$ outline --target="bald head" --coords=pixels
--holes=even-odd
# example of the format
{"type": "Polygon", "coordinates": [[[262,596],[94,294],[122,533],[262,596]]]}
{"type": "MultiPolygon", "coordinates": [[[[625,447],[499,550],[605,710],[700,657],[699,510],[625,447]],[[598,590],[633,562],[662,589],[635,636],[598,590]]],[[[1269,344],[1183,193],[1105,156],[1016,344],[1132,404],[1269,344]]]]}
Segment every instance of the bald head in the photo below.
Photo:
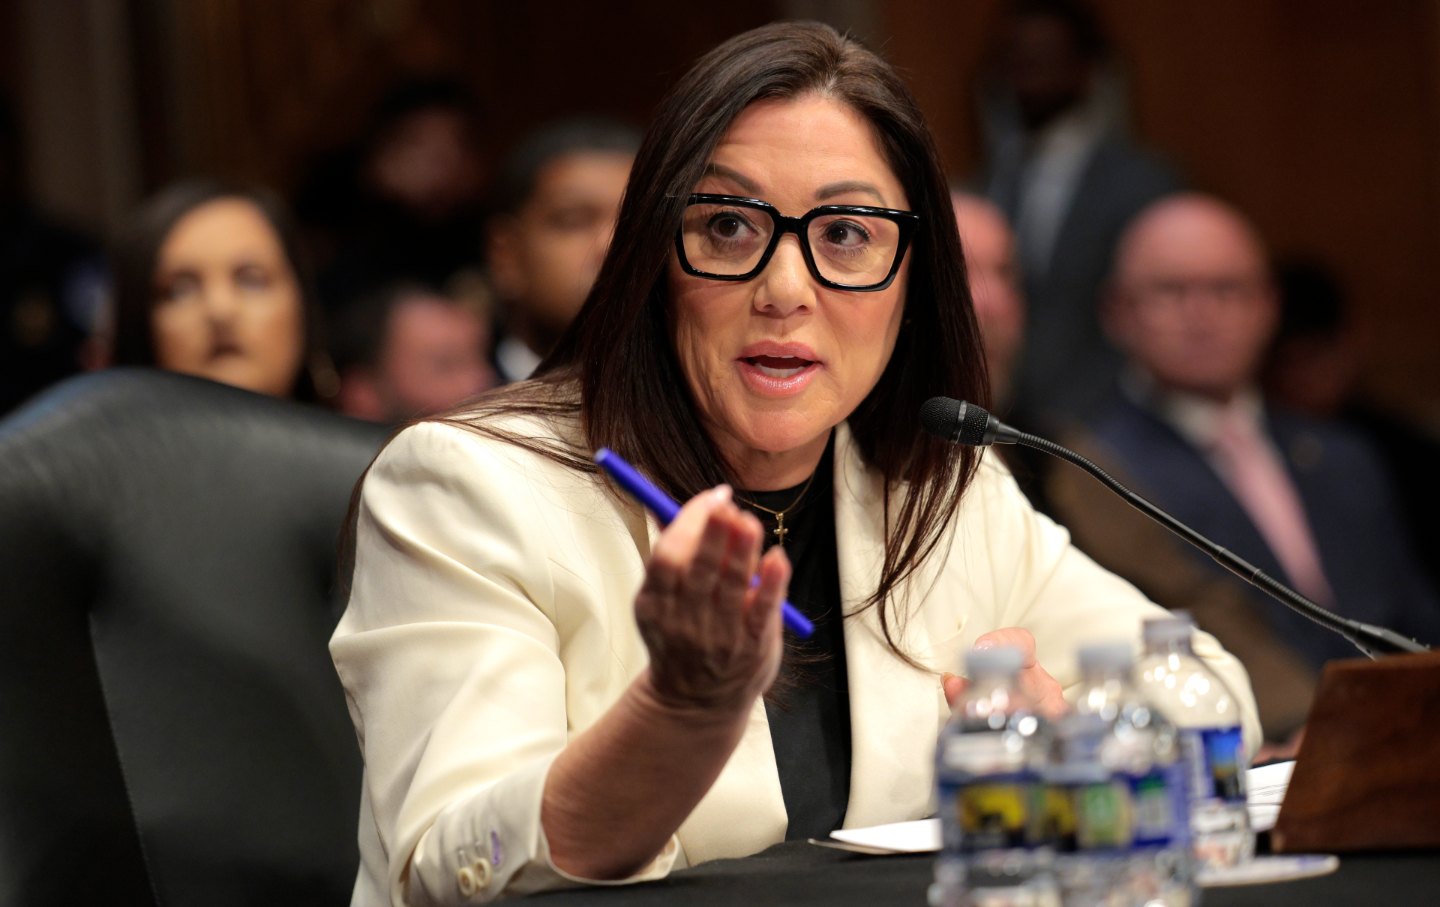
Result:
{"type": "Polygon", "coordinates": [[[1264,245],[1252,224],[1235,208],[1210,196],[1187,192],[1160,199],[1138,213],[1122,234],[1116,249],[1114,274],[1123,281],[1128,274],[1161,268],[1196,269],[1208,267],[1215,269],[1249,268],[1262,274],[1268,270],[1264,245]]]}
{"type": "Polygon", "coordinates": [[[997,399],[1005,398],[1010,375],[1023,338],[1024,322],[1024,305],[1020,290],[1014,236],[1003,214],[998,207],[980,197],[958,192],[951,195],[965,258],[969,286],[981,332],[993,389],[997,399]]]}
{"type": "Polygon", "coordinates": [[[1275,328],[1277,308],[1263,244],[1253,226],[1236,209],[1208,196],[1189,194],[1164,198],[1139,213],[1118,241],[1107,308],[1108,326],[1117,345],[1162,386],[1224,401],[1254,382],[1263,352],[1275,328]]]}

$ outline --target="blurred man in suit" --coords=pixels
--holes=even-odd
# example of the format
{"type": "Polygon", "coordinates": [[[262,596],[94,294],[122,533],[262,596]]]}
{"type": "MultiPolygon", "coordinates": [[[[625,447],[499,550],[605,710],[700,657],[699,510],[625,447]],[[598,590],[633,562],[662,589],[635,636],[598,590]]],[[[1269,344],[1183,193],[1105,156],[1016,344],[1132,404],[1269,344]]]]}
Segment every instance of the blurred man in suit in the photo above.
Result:
{"type": "Polygon", "coordinates": [[[468,302],[415,283],[398,283],[363,298],[340,318],[334,350],[335,365],[341,381],[336,407],[345,414],[377,422],[392,424],[445,411],[494,386],[498,381],[486,355],[490,345],[489,313],[468,302]]]}
{"type": "MultiPolygon", "coordinates": [[[[951,196],[965,259],[967,280],[983,342],[991,393],[991,408],[998,416],[1028,431],[1045,432],[1036,415],[1016,410],[1013,405],[1013,377],[1026,332],[1026,306],[1020,279],[1016,241],[1007,219],[997,206],[984,198],[955,190],[951,196]]],[[[1023,493],[1039,511],[1050,513],[1045,478],[1052,464],[1048,456],[1028,448],[1015,445],[995,448],[1013,474],[1023,493]]]]}
{"type": "Polygon", "coordinates": [[[991,386],[992,409],[1002,417],[1007,415],[1012,390],[1011,379],[1025,333],[1025,309],[1014,235],[1004,215],[997,206],[983,198],[957,191],[951,197],[965,258],[967,277],[976,316],[982,334],[991,386]]]}
{"type": "Polygon", "coordinates": [[[574,118],[546,124],[520,142],[505,161],[495,187],[495,213],[488,225],[487,261],[502,313],[495,351],[495,365],[505,382],[527,379],[578,312],[595,281],[610,241],[640,134],[624,124],[600,118],[574,118]]]}
{"type": "MultiPolygon", "coordinates": [[[[1178,194],[1142,211],[1120,239],[1105,314],[1112,337],[1129,358],[1120,400],[1080,443],[1161,507],[1310,598],[1349,617],[1390,627],[1429,643],[1440,642],[1440,615],[1421,575],[1398,518],[1394,494],[1374,452],[1357,435],[1336,424],[1311,420],[1266,407],[1256,389],[1258,369],[1277,322],[1278,305],[1264,248],[1253,227],[1235,210],[1210,197],[1178,194]]],[[[1257,613],[1269,631],[1269,646],[1251,651],[1247,666],[1259,676],[1272,658],[1297,659],[1316,670],[1326,659],[1356,655],[1352,645],[1276,603],[1257,613]]],[[[1135,552],[1107,546],[1105,536],[1114,517],[1099,508],[1073,506],[1062,513],[1081,545],[1117,572],[1138,577],[1146,573],[1135,552]]],[[[1226,627],[1210,626],[1223,643],[1236,635],[1226,627]]],[[[1257,699],[1264,700],[1267,686],[1256,679],[1257,699]]]]}
{"type": "Polygon", "coordinates": [[[1399,501],[1403,517],[1433,590],[1440,589],[1440,525],[1433,516],[1440,511],[1440,482],[1434,481],[1433,470],[1440,461],[1440,428],[1425,425],[1413,414],[1371,397],[1362,386],[1363,351],[1368,341],[1366,327],[1353,314],[1347,291],[1338,275],[1322,261],[1293,260],[1277,266],[1277,283],[1281,299],[1280,325],[1265,366],[1262,383],[1268,400],[1313,417],[1344,421],[1371,440],[1397,486],[1405,490],[1399,501]]]}
{"type": "Polygon", "coordinates": [[[1023,410],[1051,421],[1083,419],[1104,407],[1111,393],[1121,358],[1107,343],[1097,316],[1098,299],[1116,238],[1132,216],[1148,203],[1181,187],[1179,180],[1164,162],[1133,144],[1125,134],[1125,103],[1098,20],[1081,0],[1015,0],[1006,9],[996,47],[997,68],[980,110],[988,150],[983,193],[999,205],[1016,232],[1023,285],[1032,318],[1015,377],[1015,401],[1023,410]]]}

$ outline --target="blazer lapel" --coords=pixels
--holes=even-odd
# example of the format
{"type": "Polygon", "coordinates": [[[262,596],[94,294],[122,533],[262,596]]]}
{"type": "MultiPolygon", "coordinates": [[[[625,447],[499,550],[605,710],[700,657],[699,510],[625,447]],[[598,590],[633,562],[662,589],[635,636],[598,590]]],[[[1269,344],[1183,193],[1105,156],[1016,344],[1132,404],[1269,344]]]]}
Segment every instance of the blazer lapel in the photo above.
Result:
{"type": "MultiPolygon", "coordinates": [[[[837,545],[851,715],[852,755],[850,794],[844,827],[860,827],[922,817],[932,812],[933,760],[938,730],[948,712],[937,674],[911,668],[896,657],[886,643],[876,606],[859,610],[878,582],[884,554],[884,531],[879,478],[866,470],[846,425],[837,428],[835,483],[837,545]]],[[[925,622],[917,617],[904,622],[903,632],[892,624],[891,630],[905,651],[921,657],[932,648],[925,622]]],[[[922,579],[907,586],[924,591],[930,585],[922,579]]],[[[919,602],[906,602],[912,610],[919,602]]]]}

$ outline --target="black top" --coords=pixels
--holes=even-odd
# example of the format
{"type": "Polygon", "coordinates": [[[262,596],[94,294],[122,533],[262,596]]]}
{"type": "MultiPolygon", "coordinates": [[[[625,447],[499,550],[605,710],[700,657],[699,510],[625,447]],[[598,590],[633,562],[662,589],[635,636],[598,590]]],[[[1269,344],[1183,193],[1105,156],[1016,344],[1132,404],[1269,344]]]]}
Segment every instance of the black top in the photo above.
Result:
{"type": "Polygon", "coordinates": [[[779,679],[766,698],[766,708],[784,801],[789,819],[786,839],[825,838],[842,823],[847,808],[851,766],[850,715],[840,597],[833,488],[833,437],[803,498],[797,502],[805,483],[774,492],[736,492],[736,499],[759,518],[767,530],[767,546],[776,543],[776,516],[754,505],[785,512],[785,549],[793,568],[788,599],[816,624],[814,636],[802,642],[787,634],[785,659],[779,679]]]}

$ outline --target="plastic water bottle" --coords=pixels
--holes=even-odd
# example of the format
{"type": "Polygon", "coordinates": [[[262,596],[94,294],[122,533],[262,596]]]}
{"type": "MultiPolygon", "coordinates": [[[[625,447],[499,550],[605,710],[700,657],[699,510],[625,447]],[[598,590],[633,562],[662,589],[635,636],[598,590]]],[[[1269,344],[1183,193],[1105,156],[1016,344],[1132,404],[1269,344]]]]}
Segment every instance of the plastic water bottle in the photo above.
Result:
{"type": "Polygon", "coordinates": [[[1246,772],[1249,766],[1242,733],[1239,702],[1221,680],[1192,651],[1193,624],[1184,615],[1146,620],[1143,632],[1146,653],[1137,666],[1137,679],[1144,694],[1178,727],[1190,804],[1191,843],[1198,867],[1223,868],[1247,861],[1254,855],[1254,839],[1246,806],[1246,772]]]}
{"type": "Polygon", "coordinates": [[[965,661],[969,684],[938,740],[936,773],[943,842],[929,896],[932,907],[1053,907],[1057,902],[1048,843],[1044,838],[1044,790],[1041,775],[1049,743],[1049,727],[1018,687],[1017,676],[1023,663],[1020,651],[1009,646],[970,651],[965,661]]]}
{"type": "Polygon", "coordinates": [[[1135,652],[1128,641],[1083,646],[1077,655],[1083,683],[1074,704],[1077,725],[1058,733],[1055,765],[1060,778],[1091,786],[1071,790],[1072,812],[1079,831],[1074,851],[1057,842],[1057,874],[1067,904],[1105,903],[1088,891],[1097,876],[1108,879],[1110,902],[1161,907],[1184,907],[1195,901],[1190,844],[1188,789],[1177,728],[1147,699],[1134,682],[1135,652]],[[1072,897],[1066,887],[1072,887],[1079,893],[1072,897]],[[1083,868],[1073,871],[1077,859],[1083,868]]]}
{"type": "Polygon", "coordinates": [[[1056,722],[1049,761],[1045,771],[1047,829],[1055,847],[1054,872],[1061,903],[1067,907],[1128,907],[1128,864],[1133,838],[1133,810],[1128,786],[1105,765],[1102,755],[1110,730],[1107,720],[1093,714],[1069,714],[1056,722]]]}

